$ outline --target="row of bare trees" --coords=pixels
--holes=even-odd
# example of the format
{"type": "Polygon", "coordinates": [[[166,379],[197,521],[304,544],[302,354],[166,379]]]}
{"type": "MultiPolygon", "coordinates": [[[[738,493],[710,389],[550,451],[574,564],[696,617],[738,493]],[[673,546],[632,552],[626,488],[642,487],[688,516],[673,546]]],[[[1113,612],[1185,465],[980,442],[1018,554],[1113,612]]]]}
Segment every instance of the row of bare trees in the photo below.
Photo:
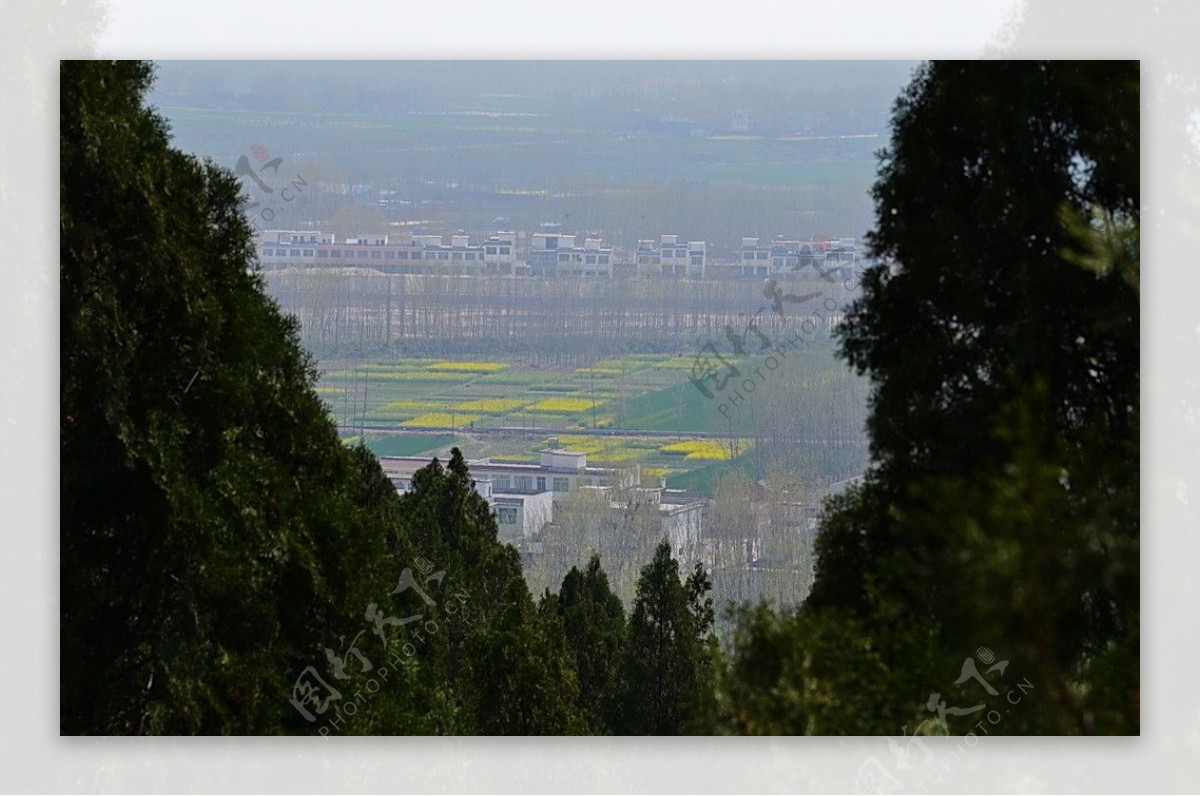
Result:
{"type": "Polygon", "coordinates": [[[396,350],[434,355],[465,354],[578,352],[592,356],[642,350],[687,352],[710,341],[728,352],[730,333],[746,338],[748,346],[760,346],[762,340],[786,337],[799,321],[815,312],[823,318],[837,313],[824,308],[844,303],[848,292],[840,282],[786,282],[782,287],[787,296],[808,297],[805,302],[787,302],[776,308],[764,291],[764,280],[690,282],[667,280],[421,276],[360,271],[311,269],[266,272],[267,289],[283,308],[300,319],[305,343],[319,358],[396,350]]]}

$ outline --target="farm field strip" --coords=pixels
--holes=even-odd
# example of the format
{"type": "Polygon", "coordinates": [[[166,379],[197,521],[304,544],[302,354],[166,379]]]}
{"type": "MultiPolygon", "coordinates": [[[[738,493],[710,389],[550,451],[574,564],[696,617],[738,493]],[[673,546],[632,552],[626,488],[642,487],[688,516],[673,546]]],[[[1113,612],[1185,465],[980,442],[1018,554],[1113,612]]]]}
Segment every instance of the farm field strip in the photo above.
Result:
{"type": "Polygon", "coordinates": [[[587,451],[590,462],[599,465],[640,465],[649,479],[667,478],[729,458],[720,443],[684,443],[680,449],[669,438],[626,436],[611,438],[570,434],[571,428],[613,428],[615,414],[622,414],[622,428],[658,431],[714,431],[704,406],[691,397],[682,406],[678,397],[695,391],[688,384],[683,358],[667,354],[612,357],[571,369],[558,370],[517,363],[487,362],[455,362],[450,360],[406,358],[385,362],[339,363],[340,369],[325,373],[317,387],[333,415],[348,430],[358,425],[393,427],[406,433],[367,432],[365,442],[382,455],[444,454],[452,444],[463,445],[464,451],[487,450],[488,455],[532,460],[556,433],[559,445],[587,451]],[[507,427],[535,429],[547,435],[532,443],[529,438],[472,437],[474,428],[507,427]],[[411,431],[424,428],[439,430],[424,436],[411,431]],[[446,434],[448,428],[458,429],[457,434],[446,434]]]}

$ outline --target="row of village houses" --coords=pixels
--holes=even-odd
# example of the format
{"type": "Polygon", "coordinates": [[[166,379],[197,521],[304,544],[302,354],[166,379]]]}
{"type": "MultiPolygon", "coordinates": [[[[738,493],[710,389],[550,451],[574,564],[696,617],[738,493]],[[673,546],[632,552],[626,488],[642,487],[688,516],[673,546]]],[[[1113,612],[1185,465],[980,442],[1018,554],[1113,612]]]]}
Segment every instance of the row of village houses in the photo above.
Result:
{"type": "Polygon", "coordinates": [[[529,237],[513,232],[495,232],[481,242],[472,243],[468,235],[413,235],[394,240],[387,235],[363,235],[338,241],[335,235],[314,231],[268,230],[259,234],[258,251],[263,268],[344,267],[371,268],[386,273],[456,275],[510,275],[536,277],[652,277],[709,280],[740,278],[804,278],[849,279],[867,261],[864,247],[854,238],[762,241],[756,237],[744,237],[735,256],[724,260],[710,258],[706,241],[683,241],[675,234],[664,234],[657,240],[640,240],[632,252],[606,246],[601,239],[562,233],[536,233],[529,237]]]}

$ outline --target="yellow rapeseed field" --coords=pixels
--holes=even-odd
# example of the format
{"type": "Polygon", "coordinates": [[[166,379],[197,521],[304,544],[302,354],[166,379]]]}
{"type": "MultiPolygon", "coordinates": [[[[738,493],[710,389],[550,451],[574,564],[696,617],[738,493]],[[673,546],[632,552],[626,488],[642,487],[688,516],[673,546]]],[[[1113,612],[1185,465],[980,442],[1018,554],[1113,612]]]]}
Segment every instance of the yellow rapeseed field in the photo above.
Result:
{"type": "Polygon", "coordinates": [[[460,411],[469,411],[487,413],[499,413],[508,412],[519,408],[527,402],[521,399],[486,398],[467,401],[457,404],[455,408],[460,411]]]}
{"type": "Polygon", "coordinates": [[[730,458],[729,450],[722,442],[710,440],[695,440],[670,444],[659,449],[664,453],[685,453],[688,460],[724,460],[730,458]]]}
{"type": "MultiPolygon", "coordinates": [[[[592,408],[593,404],[592,399],[576,398],[565,398],[557,397],[543,400],[528,407],[529,411],[553,413],[572,413],[585,411],[592,408]]],[[[603,402],[597,401],[595,405],[599,407],[603,402]]]]}
{"type": "Polygon", "coordinates": [[[439,427],[462,426],[479,419],[479,416],[459,413],[431,412],[414,418],[401,424],[408,427],[439,427]]]}
{"type": "Polygon", "coordinates": [[[483,362],[439,362],[430,366],[431,370],[441,371],[464,372],[492,373],[506,369],[508,365],[503,363],[483,362]]]}

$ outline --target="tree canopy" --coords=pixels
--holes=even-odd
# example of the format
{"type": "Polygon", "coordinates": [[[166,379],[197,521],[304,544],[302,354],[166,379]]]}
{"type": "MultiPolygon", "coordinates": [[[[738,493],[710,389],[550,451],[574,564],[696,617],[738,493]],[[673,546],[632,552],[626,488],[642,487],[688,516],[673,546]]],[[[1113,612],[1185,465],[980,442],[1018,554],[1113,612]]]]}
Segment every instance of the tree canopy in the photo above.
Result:
{"type": "Polygon", "coordinates": [[[297,342],[296,325],[263,295],[235,178],[227,172],[170,149],[165,123],[142,105],[152,70],[137,62],[63,62],[61,88],[61,473],[62,719],[64,732],[145,733],[268,732],[288,725],[290,672],[318,651],[316,633],[345,634],[372,577],[385,577],[386,553],[406,550],[388,519],[395,497],[365,453],[345,450],[312,387],[315,372],[297,342]]]}
{"type": "Polygon", "coordinates": [[[868,241],[878,262],[862,276],[863,291],[838,331],[841,355],[871,383],[868,425],[873,460],[862,484],[827,502],[819,526],[815,585],[801,610],[778,615],[764,607],[740,611],[723,677],[721,713],[735,732],[779,732],[964,732],[995,682],[1028,681],[1038,691],[1039,707],[1016,711],[994,733],[1134,733],[1138,732],[1139,584],[1139,76],[1136,62],[958,62],[924,64],[895,104],[892,137],[873,190],[877,219],[868,241]]]}
{"type": "Polygon", "coordinates": [[[893,136],[874,189],[878,221],[869,241],[879,264],[871,268],[839,334],[844,357],[872,382],[869,423],[874,463],[860,491],[831,504],[824,519],[811,607],[850,609],[878,632],[887,663],[898,663],[886,648],[895,623],[924,628],[948,660],[986,643],[1006,648],[1041,679],[1055,708],[1025,726],[1046,732],[1136,731],[1136,675],[1118,685],[1093,681],[1088,667],[1112,654],[1136,669],[1138,634],[1138,499],[1139,314],[1137,229],[1139,222],[1139,82],[1136,62],[973,62],[926,64],[896,103],[893,136]],[[1124,717],[1100,727],[1094,700],[1109,685],[1123,689],[1124,717]]]}

